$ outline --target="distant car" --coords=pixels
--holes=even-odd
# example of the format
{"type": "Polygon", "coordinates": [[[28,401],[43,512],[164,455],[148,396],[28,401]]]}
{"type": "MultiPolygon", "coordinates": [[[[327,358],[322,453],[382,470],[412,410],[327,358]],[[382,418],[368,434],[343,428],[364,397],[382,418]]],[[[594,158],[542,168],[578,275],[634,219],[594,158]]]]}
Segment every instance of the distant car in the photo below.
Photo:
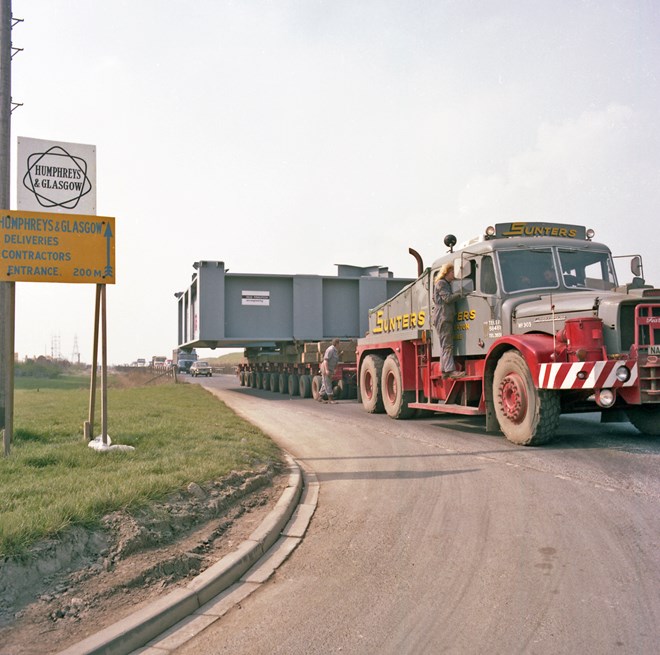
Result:
{"type": "Polygon", "coordinates": [[[190,370],[190,374],[194,377],[201,375],[212,377],[212,368],[209,363],[202,361],[196,361],[191,364],[190,370]]]}
{"type": "Polygon", "coordinates": [[[178,373],[189,373],[193,360],[179,360],[176,365],[178,373]]]}

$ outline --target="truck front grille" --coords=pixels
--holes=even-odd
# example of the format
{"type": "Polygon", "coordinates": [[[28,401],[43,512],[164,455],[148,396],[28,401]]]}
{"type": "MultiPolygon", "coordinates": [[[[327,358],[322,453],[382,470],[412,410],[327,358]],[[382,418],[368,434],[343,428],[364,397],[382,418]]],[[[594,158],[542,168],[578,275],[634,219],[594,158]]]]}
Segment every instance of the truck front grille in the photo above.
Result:
{"type": "Polygon", "coordinates": [[[635,307],[634,318],[636,337],[635,345],[637,346],[641,403],[660,403],[660,305],[640,304],[635,307]]]}

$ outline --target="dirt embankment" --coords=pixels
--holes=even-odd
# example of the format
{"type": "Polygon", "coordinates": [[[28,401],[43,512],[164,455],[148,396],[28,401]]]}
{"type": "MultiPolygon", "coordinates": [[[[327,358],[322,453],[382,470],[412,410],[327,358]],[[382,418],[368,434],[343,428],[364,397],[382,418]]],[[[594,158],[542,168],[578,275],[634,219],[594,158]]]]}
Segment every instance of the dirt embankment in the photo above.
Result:
{"type": "Polygon", "coordinates": [[[74,528],[58,538],[36,545],[24,561],[7,560],[0,562],[0,655],[44,655],[57,652],[130,614],[162,594],[187,581],[236,548],[259,524],[277,501],[286,485],[288,477],[271,468],[264,468],[256,472],[233,473],[222,480],[203,486],[191,483],[186,490],[137,513],[116,512],[104,517],[101,528],[94,530],[74,528]]]}

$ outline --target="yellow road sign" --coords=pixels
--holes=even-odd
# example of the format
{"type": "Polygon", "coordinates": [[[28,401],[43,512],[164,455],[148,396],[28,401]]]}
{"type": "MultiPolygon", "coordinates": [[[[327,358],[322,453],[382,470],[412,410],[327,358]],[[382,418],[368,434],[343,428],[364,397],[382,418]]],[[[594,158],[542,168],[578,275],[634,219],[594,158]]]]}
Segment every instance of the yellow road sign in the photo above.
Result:
{"type": "Polygon", "coordinates": [[[115,219],[110,217],[55,213],[0,210],[0,281],[17,281],[115,284],[115,219]]]}

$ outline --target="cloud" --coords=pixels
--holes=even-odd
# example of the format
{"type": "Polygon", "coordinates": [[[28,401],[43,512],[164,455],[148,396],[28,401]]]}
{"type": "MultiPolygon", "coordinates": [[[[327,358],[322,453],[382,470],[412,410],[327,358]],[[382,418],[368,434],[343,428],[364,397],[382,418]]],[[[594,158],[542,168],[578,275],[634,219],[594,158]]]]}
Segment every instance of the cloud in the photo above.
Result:
{"type": "Polygon", "coordinates": [[[459,203],[461,213],[468,216],[487,215],[493,220],[493,214],[504,219],[518,218],[523,211],[531,221],[554,217],[556,220],[566,213],[567,208],[575,204],[581,205],[580,196],[588,195],[595,189],[602,189],[609,181],[629,176],[625,170],[619,170],[622,161],[630,160],[632,144],[630,136],[636,116],[630,107],[613,104],[599,111],[585,111],[580,116],[558,124],[543,123],[539,126],[535,146],[512,157],[506,162],[504,171],[474,176],[460,192],[459,203]]]}

